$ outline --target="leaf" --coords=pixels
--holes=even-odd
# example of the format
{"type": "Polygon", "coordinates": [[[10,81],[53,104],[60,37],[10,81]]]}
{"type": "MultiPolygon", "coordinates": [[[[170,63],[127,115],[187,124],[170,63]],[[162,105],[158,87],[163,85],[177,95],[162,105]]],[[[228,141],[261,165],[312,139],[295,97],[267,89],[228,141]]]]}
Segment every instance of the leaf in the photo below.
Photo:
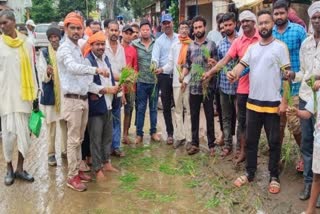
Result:
{"type": "Polygon", "coordinates": [[[211,55],[209,50],[206,46],[202,46],[201,48],[203,56],[207,59],[209,59],[211,55]]]}

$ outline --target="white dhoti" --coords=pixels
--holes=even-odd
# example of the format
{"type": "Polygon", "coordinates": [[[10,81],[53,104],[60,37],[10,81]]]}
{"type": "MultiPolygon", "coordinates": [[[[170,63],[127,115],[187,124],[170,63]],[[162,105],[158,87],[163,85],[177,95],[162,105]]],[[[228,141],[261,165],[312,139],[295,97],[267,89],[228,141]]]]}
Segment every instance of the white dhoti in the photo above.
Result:
{"type": "Polygon", "coordinates": [[[14,147],[14,143],[17,142],[18,149],[19,151],[23,156],[25,158],[28,151],[28,149],[31,143],[30,132],[29,128],[28,127],[28,122],[30,115],[31,114],[23,113],[11,113],[0,117],[1,118],[2,136],[3,147],[3,151],[6,162],[11,162],[12,160],[12,156],[14,147]]]}

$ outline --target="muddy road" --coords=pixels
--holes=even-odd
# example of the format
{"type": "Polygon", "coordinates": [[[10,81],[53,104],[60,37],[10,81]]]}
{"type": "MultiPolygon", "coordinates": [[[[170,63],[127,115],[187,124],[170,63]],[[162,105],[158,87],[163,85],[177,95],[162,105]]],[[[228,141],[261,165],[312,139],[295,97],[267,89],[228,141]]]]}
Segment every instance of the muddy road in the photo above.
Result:
{"type": "MultiPolygon", "coordinates": [[[[35,139],[27,157],[25,169],[35,177],[35,182],[30,184],[16,180],[12,186],[6,187],[1,180],[0,189],[0,214],[41,213],[166,213],[271,213],[301,213],[308,203],[298,200],[298,195],[303,186],[303,179],[301,174],[297,174],[294,168],[296,157],[294,146],[284,149],[289,158],[281,174],[281,193],[277,195],[269,194],[267,188],[269,178],[267,168],[268,159],[265,138],[261,140],[258,171],[255,182],[240,189],[235,188],[232,184],[235,178],[244,173],[244,164],[236,167],[232,162],[232,155],[226,158],[221,158],[218,150],[215,158],[209,157],[207,153],[204,137],[205,133],[205,120],[202,114],[201,142],[203,151],[193,156],[188,156],[183,147],[176,150],[164,143],[151,143],[147,134],[144,139],[144,145],[137,146],[133,145],[123,146],[127,156],[121,159],[113,157],[112,162],[120,171],[119,173],[107,173],[107,180],[99,183],[94,181],[88,184],[88,191],[81,193],[76,192],[66,187],[67,161],[57,155],[58,167],[49,167],[47,163],[47,148],[44,129],[39,139],[35,139]]],[[[0,161],[0,175],[3,180],[6,170],[6,166],[2,153],[2,144],[0,143],[1,150],[0,161]]],[[[159,131],[163,139],[167,138],[160,130],[165,130],[162,112],[159,112],[159,131]]],[[[130,138],[134,140],[134,125],[130,131],[130,138]]],[[[148,124],[146,119],[145,133],[148,133],[148,124]]],[[[60,154],[60,146],[57,153],[60,154]]],[[[216,136],[220,135],[218,130],[216,136]]],[[[16,158],[13,164],[16,165],[16,158]]],[[[216,130],[218,125],[216,120],[216,130]]]]}

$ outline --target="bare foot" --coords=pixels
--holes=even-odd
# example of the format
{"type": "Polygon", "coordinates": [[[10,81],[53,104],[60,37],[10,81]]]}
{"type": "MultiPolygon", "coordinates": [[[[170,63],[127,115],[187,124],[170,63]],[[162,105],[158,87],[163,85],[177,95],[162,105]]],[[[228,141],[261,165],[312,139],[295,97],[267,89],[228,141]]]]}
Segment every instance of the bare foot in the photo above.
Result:
{"type": "Polygon", "coordinates": [[[102,170],[98,170],[100,171],[96,172],[96,180],[98,181],[102,181],[106,180],[106,178],[102,170]]]}
{"type": "Polygon", "coordinates": [[[131,142],[129,138],[127,137],[129,136],[123,136],[123,138],[122,143],[127,144],[131,144],[131,142]]]}
{"type": "Polygon", "coordinates": [[[115,172],[119,172],[119,170],[113,167],[111,163],[106,163],[103,168],[104,171],[115,172]]]}
{"type": "Polygon", "coordinates": [[[135,144],[139,144],[143,142],[143,138],[141,136],[137,136],[135,140],[135,144]]]}
{"type": "Polygon", "coordinates": [[[246,157],[245,153],[240,153],[236,159],[235,160],[235,164],[238,164],[245,161],[246,157]]]}

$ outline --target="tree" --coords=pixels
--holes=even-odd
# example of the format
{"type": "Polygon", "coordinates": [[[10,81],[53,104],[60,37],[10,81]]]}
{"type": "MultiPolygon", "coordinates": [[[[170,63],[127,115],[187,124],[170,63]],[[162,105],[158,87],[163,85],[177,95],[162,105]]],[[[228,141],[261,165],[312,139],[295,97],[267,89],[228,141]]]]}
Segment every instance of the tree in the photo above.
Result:
{"type": "Polygon", "coordinates": [[[140,17],[144,15],[144,13],[143,8],[151,4],[152,2],[153,4],[153,0],[134,0],[130,1],[130,4],[133,11],[134,16],[136,17],[140,17]]]}
{"type": "Polygon", "coordinates": [[[87,16],[87,12],[89,12],[94,9],[96,9],[96,0],[71,0],[73,1],[67,0],[61,0],[59,1],[58,10],[58,17],[61,19],[63,19],[68,13],[76,10],[81,12],[84,16],[84,17],[88,18],[87,16]]]}
{"type": "Polygon", "coordinates": [[[53,21],[56,21],[57,16],[56,15],[56,11],[53,6],[53,1],[51,0],[33,0],[33,5],[31,9],[31,17],[35,22],[36,23],[49,23],[53,21]]]}

